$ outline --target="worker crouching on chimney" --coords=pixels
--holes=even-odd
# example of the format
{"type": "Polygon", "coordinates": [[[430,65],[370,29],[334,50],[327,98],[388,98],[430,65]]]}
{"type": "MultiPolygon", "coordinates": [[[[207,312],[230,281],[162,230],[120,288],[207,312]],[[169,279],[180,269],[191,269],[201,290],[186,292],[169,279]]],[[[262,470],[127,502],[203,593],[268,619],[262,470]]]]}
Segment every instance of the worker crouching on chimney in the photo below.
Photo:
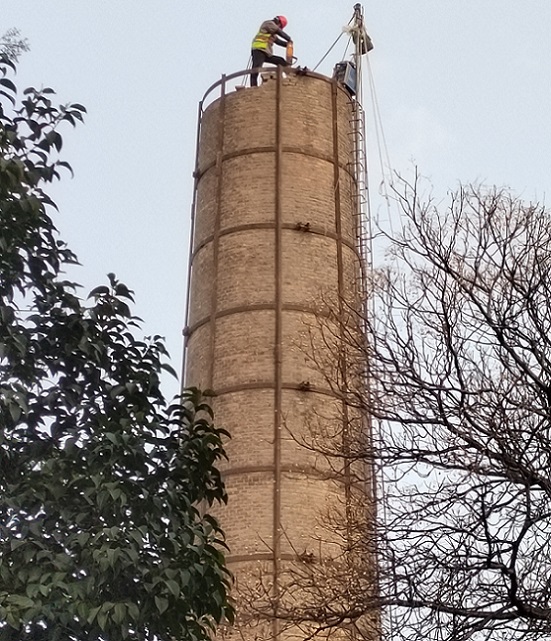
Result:
{"type": "MultiPolygon", "coordinates": [[[[283,31],[288,22],[285,16],[280,15],[271,20],[263,22],[259,30],[252,43],[252,68],[255,69],[261,68],[266,62],[280,66],[288,66],[290,63],[284,58],[273,55],[273,44],[285,47],[291,42],[290,36],[283,31]]],[[[257,86],[258,82],[258,73],[251,73],[251,86],[257,86]]]]}

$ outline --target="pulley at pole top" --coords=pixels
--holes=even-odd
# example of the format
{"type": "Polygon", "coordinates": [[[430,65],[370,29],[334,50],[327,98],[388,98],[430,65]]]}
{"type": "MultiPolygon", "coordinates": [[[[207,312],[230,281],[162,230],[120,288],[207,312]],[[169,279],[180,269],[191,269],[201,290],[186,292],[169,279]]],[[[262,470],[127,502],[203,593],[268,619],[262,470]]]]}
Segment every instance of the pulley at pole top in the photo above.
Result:
{"type": "Polygon", "coordinates": [[[361,89],[362,57],[368,53],[373,49],[373,43],[365,28],[362,5],[358,3],[354,7],[354,14],[348,25],[344,28],[344,32],[349,34],[355,46],[354,54],[351,61],[344,61],[337,64],[334,70],[334,76],[345,88],[349,93],[351,97],[355,97],[361,101],[361,89]]]}
{"type": "Polygon", "coordinates": [[[354,17],[353,19],[354,23],[350,30],[356,49],[356,57],[358,58],[370,52],[373,48],[373,43],[365,28],[362,5],[358,3],[354,7],[354,17]]]}

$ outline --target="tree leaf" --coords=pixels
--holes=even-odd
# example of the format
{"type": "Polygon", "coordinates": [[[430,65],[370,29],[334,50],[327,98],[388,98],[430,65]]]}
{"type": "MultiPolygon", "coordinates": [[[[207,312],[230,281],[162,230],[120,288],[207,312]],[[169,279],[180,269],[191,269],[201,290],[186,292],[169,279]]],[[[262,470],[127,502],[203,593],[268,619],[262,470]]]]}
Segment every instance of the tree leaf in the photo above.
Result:
{"type": "Polygon", "coordinates": [[[159,596],[155,596],[154,600],[157,608],[160,614],[162,614],[168,609],[169,603],[168,599],[159,596]]]}
{"type": "Polygon", "coordinates": [[[172,594],[174,597],[178,598],[180,594],[180,587],[176,581],[170,579],[166,581],[166,585],[168,589],[172,594]]]}

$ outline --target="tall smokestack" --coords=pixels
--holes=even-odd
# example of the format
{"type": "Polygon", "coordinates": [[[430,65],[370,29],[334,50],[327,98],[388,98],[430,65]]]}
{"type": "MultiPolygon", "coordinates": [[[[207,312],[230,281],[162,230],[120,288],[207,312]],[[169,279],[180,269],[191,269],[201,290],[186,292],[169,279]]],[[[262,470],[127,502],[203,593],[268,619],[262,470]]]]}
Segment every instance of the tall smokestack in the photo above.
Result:
{"type": "Polygon", "coordinates": [[[286,598],[301,599],[289,582],[294,564],[322,564],[343,556],[347,536],[326,526],[337,512],[346,518],[351,493],[346,461],[336,463],[320,453],[320,438],[357,439],[365,437],[363,417],[349,407],[342,391],[362,383],[357,360],[349,357],[344,334],[358,335],[362,299],[357,188],[355,173],[355,110],[349,93],[333,78],[278,68],[261,87],[232,91],[227,77],[212,87],[200,108],[185,358],[185,384],[213,390],[216,421],[233,435],[227,449],[229,460],[223,470],[230,503],[219,514],[229,547],[228,564],[235,576],[239,631],[245,639],[304,636],[272,617],[286,598]]]}

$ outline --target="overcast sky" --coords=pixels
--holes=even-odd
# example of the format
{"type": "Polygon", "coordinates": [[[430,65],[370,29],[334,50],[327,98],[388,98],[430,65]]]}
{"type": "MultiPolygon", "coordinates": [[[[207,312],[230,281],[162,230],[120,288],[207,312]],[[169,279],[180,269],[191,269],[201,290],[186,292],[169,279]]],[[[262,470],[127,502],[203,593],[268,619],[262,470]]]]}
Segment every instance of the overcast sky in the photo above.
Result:
{"type": "MultiPolygon", "coordinates": [[[[17,86],[54,87],[60,102],[80,102],[89,109],[85,125],[65,132],[64,158],[73,165],[75,179],[65,178],[52,192],[61,210],[56,219],[62,235],[84,264],[76,276],[87,290],[105,280],[105,273],[113,271],[137,293],[136,313],[145,319],[144,333],[165,335],[177,370],[180,366],[197,104],[206,89],[223,74],[246,68],[251,40],[262,20],[285,13],[299,63],[313,69],[352,16],[354,2],[331,0],[210,0],[2,0],[0,32],[16,26],[29,41],[32,49],[20,59],[17,86]]],[[[510,187],[528,199],[544,199],[551,191],[551,1],[547,0],[376,0],[365,3],[366,23],[375,45],[370,59],[392,170],[411,174],[413,161],[430,180],[439,196],[462,182],[478,181],[510,187]]],[[[377,144],[372,134],[370,140],[373,209],[376,215],[387,215],[377,193],[380,180],[377,144]]],[[[345,53],[345,37],[318,71],[328,74],[345,53]]],[[[370,94],[366,91],[365,104],[371,121],[370,94]]],[[[169,384],[168,392],[176,391],[176,384],[169,384]]]]}

